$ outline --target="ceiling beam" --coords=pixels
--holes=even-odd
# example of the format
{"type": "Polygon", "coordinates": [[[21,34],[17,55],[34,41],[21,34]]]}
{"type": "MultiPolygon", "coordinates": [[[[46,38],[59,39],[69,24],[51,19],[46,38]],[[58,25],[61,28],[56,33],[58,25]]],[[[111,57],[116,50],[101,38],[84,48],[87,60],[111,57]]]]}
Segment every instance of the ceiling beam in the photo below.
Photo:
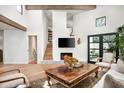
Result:
{"type": "Polygon", "coordinates": [[[0,15],[0,22],[4,23],[11,26],[21,30],[23,31],[27,31],[27,28],[23,26],[20,24],[19,24],[16,22],[2,15],[0,15]]]}
{"type": "Polygon", "coordinates": [[[26,10],[91,10],[96,9],[96,5],[26,5],[26,10]]]}

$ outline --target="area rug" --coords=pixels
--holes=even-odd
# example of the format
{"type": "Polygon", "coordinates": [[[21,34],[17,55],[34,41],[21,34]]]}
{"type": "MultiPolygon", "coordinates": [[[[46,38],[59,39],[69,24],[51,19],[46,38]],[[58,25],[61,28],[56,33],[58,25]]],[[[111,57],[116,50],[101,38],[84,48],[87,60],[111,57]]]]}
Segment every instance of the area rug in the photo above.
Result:
{"type": "MultiPolygon", "coordinates": [[[[98,75],[99,78],[97,78],[96,79],[95,74],[91,74],[89,77],[84,80],[83,79],[80,83],[73,87],[74,88],[92,88],[101,78],[107,71],[107,70],[103,71],[100,71],[98,75]]],[[[59,83],[54,81],[55,80],[50,81],[52,82],[52,86],[49,87],[47,83],[47,85],[45,84],[47,81],[47,79],[46,78],[42,78],[42,79],[37,80],[30,83],[30,88],[66,88],[64,86],[59,83]]]]}

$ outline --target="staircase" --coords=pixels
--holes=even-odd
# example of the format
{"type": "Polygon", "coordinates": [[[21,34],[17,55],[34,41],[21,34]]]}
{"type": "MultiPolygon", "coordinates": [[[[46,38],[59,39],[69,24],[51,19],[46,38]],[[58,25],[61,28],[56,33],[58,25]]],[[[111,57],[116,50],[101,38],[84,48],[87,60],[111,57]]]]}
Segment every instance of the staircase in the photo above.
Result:
{"type": "Polygon", "coordinates": [[[52,49],[52,43],[51,42],[47,44],[47,47],[45,51],[44,58],[42,59],[47,60],[53,60],[52,49]]]}
{"type": "Polygon", "coordinates": [[[48,31],[48,42],[52,42],[52,31],[48,31]]]}

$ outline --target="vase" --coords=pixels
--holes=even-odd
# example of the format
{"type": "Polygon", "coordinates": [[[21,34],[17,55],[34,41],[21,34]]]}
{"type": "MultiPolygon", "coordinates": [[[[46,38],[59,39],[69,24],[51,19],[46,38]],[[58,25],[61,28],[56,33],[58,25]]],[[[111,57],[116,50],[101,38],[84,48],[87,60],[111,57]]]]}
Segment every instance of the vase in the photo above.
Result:
{"type": "Polygon", "coordinates": [[[69,71],[73,71],[74,69],[74,67],[72,66],[68,66],[69,71]]]}

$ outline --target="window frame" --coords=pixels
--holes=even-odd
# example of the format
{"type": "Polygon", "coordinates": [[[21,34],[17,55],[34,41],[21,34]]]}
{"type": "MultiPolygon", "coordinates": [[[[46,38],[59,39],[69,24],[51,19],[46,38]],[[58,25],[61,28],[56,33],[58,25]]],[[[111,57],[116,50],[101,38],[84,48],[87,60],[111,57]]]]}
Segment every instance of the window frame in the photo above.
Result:
{"type": "Polygon", "coordinates": [[[20,6],[21,10],[20,12],[17,7],[17,9],[16,8],[17,12],[19,12],[22,16],[23,14],[23,5],[16,5],[18,6],[16,7],[20,6]]]}

